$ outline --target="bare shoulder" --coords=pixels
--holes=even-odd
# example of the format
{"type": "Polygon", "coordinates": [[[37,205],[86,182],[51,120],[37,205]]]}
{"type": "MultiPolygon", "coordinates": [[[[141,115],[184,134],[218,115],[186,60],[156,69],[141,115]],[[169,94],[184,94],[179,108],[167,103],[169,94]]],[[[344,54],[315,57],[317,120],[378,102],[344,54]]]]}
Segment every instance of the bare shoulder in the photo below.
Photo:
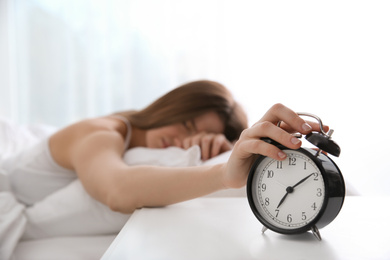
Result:
{"type": "Polygon", "coordinates": [[[113,141],[119,145],[123,142],[122,131],[122,125],[119,121],[109,117],[100,117],[96,118],[83,120],[68,126],[60,130],[51,136],[49,141],[51,154],[54,160],[63,167],[73,170],[75,168],[72,162],[71,156],[75,149],[79,148],[82,145],[88,145],[92,144],[98,140],[102,142],[113,141]]]}

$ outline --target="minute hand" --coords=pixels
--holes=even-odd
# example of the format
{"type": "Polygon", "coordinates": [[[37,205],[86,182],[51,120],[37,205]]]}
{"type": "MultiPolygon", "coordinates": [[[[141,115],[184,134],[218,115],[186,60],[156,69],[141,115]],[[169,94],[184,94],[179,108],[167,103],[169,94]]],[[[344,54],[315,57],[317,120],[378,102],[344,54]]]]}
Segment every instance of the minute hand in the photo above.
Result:
{"type": "Polygon", "coordinates": [[[316,173],[313,173],[309,175],[301,180],[293,186],[291,187],[294,188],[299,185],[305,181],[313,175],[316,173]]]}
{"type": "Polygon", "coordinates": [[[293,192],[295,187],[296,187],[305,181],[313,175],[316,173],[312,173],[301,180],[293,186],[290,186],[286,188],[286,193],[281,200],[278,205],[277,208],[279,208],[285,200],[287,198],[288,194],[293,192]]]}

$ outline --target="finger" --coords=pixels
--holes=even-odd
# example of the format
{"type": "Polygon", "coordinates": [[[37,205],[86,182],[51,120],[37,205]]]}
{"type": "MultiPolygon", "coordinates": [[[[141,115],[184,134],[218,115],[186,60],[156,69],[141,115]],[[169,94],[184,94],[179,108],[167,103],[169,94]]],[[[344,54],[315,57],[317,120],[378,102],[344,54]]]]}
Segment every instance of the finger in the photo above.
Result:
{"type": "Polygon", "coordinates": [[[295,131],[301,132],[303,134],[307,134],[312,131],[312,127],[304,120],[293,111],[285,106],[281,104],[276,104],[270,108],[259,122],[269,121],[270,122],[274,124],[276,124],[280,121],[282,121],[288,125],[295,131]]]}
{"type": "Polygon", "coordinates": [[[297,138],[293,136],[287,132],[283,129],[267,121],[268,122],[263,122],[259,123],[252,127],[244,131],[244,138],[259,140],[260,138],[267,137],[289,148],[293,149],[297,149],[301,146],[302,142],[297,138]]]}
{"type": "MultiPolygon", "coordinates": [[[[326,125],[323,125],[323,130],[327,133],[329,131],[330,127],[326,125]]],[[[318,131],[319,131],[319,130],[318,129],[318,131]]]]}
{"type": "Polygon", "coordinates": [[[213,139],[212,135],[203,135],[200,142],[202,157],[203,160],[206,160],[210,158],[210,154],[212,139],[213,139]]]}
{"type": "Polygon", "coordinates": [[[211,148],[211,152],[210,156],[211,158],[216,156],[222,152],[229,150],[230,149],[227,149],[228,146],[226,138],[222,135],[216,135],[214,139],[213,140],[211,148]]]}
{"type": "Polygon", "coordinates": [[[179,141],[181,140],[177,138],[174,138],[173,141],[173,146],[182,148],[186,149],[188,149],[184,147],[183,142],[179,141]]]}
{"type": "Polygon", "coordinates": [[[247,153],[252,154],[259,154],[261,155],[270,157],[277,160],[284,160],[287,156],[284,152],[277,147],[262,140],[250,139],[251,140],[246,140],[240,143],[241,149],[245,150],[247,153]]]}
{"type": "Polygon", "coordinates": [[[215,141],[217,142],[219,146],[219,150],[218,154],[214,155],[215,156],[221,153],[232,150],[233,146],[233,144],[228,140],[226,138],[223,134],[219,134],[216,139],[215,141]]]}
{"type": "MultiPolygon", "coordinates": [[[[310,125],[312,127],[312,131],[321,132],[320,124],[316,122],[306,121],[306,123],[310,125]]],[[[282,122],[280,126],[282,128],[288,132],[291,133],[296,132],[296,130],[292,128],[292,127],[287,124],[283,122],[282,122]]],[[[329,130],[329,126],[325,125],[323,125],[323,128],[324,132],[328,132],[329,130]]]]}
{"type": "Polygon", "coordinates": [[[193,136],[188,137],[183,140],[183,147],[184,145],[185,149],[187,149],[195,145],[196,145],[200,146],[200,142],[201,138],[203,135],[204,134],[198,134],[193,136]]]}
{"type": "Polygon", "coordinates": [[[191,143],[191,138],[185,138],[182,143],[184,149],[188,149],[192,146],[191,143]]]}

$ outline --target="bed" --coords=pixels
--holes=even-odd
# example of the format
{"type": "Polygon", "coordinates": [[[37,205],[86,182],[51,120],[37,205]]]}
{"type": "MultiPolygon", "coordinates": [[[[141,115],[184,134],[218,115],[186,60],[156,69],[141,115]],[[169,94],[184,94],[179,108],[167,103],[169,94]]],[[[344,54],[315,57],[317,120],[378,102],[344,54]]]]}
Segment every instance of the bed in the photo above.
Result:
{"type": "MultiPolygon", "coordinates": [[[[121,214],[116,212],[112,212],[109,208],[93,199],[87,194],[78,179],[32,206],[27,208],[19,203],[13,198],[8,186],[6,173],[1,171],[1,162],[14,154],[46,137],[55,131],[54,127],[43,125],[20,126],[0,117],[0,179],[0,259],[24,260],[67,259],[99,259],[104,253],[131,215],[121,214]]],[[[231,153],[227,152],[205,162],[200,161],[200,147],[194,146],[187,150],[172,147],[165,150],[157,149],[138,148],[132,149],[125,153],[124,159],[129,165],[146,164],[172,166],[188,166],[219,163],[227,160],[231,153]]],[[[246,196],[244,187],[240,189],[219,191],[205,197],[217,197],[246,196]]],[[[348,195],[355,195],[356,193],[351,186],[347,185],[348,195]]]]}

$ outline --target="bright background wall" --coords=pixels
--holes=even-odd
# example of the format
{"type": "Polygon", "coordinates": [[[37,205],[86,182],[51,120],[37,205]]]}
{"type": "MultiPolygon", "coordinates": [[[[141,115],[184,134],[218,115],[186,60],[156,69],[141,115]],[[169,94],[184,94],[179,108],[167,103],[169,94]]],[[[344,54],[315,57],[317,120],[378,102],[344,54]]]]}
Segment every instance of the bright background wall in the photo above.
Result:
{"type": "Polygon", "coordinates": [[[341,157],[335,159],[347,179],[364,195],[390,195],[390,174],[387,148],[390,144],[389,96],[390,76],[390,3],[386,1],[361,0],[351,1],[259,1],[237,0],[233,1],[215,0],[72,0],[0,0],[0,116],[9,118],[21,124],[42,123],[60,127],[79,119],[131,108],[141,108],[165,92],[188,81],[203,79],[217,80],[229,87],[248,112],[251,124],[257,121],[272,104],[281,102],[295,110],[313,113],[321,117],[324,123],[335,129],[334,139],[342,147],[341,157]]]}

